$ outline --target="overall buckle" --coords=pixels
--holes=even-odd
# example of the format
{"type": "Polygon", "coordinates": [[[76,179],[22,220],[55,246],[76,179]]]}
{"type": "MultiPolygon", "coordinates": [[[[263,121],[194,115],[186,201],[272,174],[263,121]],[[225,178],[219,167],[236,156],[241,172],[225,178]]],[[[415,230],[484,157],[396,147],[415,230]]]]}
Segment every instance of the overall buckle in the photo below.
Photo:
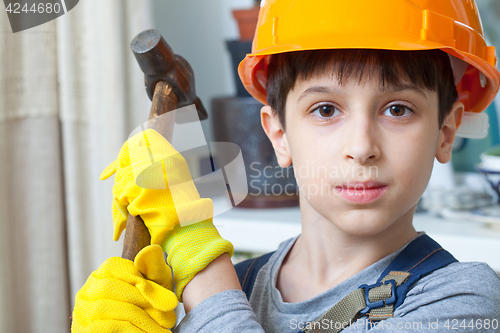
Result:
{"type": "Polygon", "coordinates": [[[364,284],[359,287],[359,289],[364,289],[365,293],[366,308],[359,312],[364,315],[364,314],[368,313],[371,309],[383,307],[385,305],[390,305],[396,303],[396,283],[394,279],[390,279],[385,281],[384,283],[381,282],[371,285],[364,284]],[[389,284],[390,282],[391,286],[391,291],[392,297],[374,302],[370,302],[369,297],[369,291],[374,288],[381,286],[384,284],[389,284]]]}

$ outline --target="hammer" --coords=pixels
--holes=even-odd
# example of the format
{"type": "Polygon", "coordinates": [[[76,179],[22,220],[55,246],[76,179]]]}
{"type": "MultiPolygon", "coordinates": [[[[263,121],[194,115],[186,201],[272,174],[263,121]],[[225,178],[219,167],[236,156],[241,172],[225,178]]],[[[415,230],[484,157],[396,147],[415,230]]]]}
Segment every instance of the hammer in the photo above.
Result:
{"type": "MultiPolygon", "coordinates": [[[[142,32],[135,37],[131,43],[131,48],[141,69],[145,74],[145,85],[147,93],[152,102],[149,118],[148,127],[153,128],[165,137],[168,141],[172,140],[174,121],[164,121],[165,117],[159,118],[163,114],[194,103],[200,120],[208,119],[208,115],[200,99],[196,96],[193,70],[187,61],[180,56],[175,54],[157,30],[151,29],[142,32]]],[[[133,261],[138,252],[143,248],[150,245],[151,237],[148,230],[140,216],[133,216],[128,214],[122,257],[133,261]]]]}

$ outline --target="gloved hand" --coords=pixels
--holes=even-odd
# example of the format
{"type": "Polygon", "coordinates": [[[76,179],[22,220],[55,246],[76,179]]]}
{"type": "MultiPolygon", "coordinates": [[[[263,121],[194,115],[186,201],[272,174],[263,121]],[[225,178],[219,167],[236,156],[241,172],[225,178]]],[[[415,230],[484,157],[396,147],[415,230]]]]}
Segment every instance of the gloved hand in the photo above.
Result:
{"type": "Polygon", "coordinates": [[[101,175],[101,179],[105,179],[115,173],[115,183],[113,187],[113,220],[115,227],[114,239],[117,240],[126,225],[127,209],[133,216],[140,215],[151,233],[151,244],[160,244],[168,256],[168,263],[173,269],[178,299],[182,302],[182,292],[191,279],[211,262],[223,253],[233,254],[233,245],[221,237],[212,222],[213,205],[211,200],[200,198],[189,171],[186,161],[171,145],[167,140],[154,130],[149,129],[134,136],[126,142],[120,151],[117,160],[105,169],[101,175]],[[165,189],[144,189],[136,185],[134,176],[144,171],[150,188],[163,183],[165,189]],[[162,162],[160,172],[151,167],[151,159],[162,162]],[[175,184],[176,200],[172,199],[171,185],[175,184]],[[202,221],[193,224],[183,225],[193,221],[202,221]]]}
{"type": "Polygon", "coordinates": [[[221,237],[210,218],[204,221],[182,227],[180,225],[176,225],[173,230],[167,233],[162,244],[163,250],[168,254],[167,261],[172,268],[174,273],[174,279],[178,298],[182,303],[182,294],[186,286],[197,273],[202,270],[215,259],[223,253],[228,253],[230,257],[234,254],[234,249],[231,243],[221,237]]]}
{"type": "Polygon", "coordinates": [[[128,212],[134,216],[140,215],[151,234],[151,244],[160,244],[167,232],[180,222],[201,221],[213,217],[213,205],[211,199],[201,199],[193,182],[185,159],[171,145],[166,139],[153,129],[148,129],[133,136],[122,147],[116,160],[109,165],[101,174],[100,179],[103,180],[115,174],[115,183],[113,187],[113,202],[112,211],[114,227],[114,240],[118,240],[126,225],[128,212]],[[149,188],[142,188],[136,185],[136,176],[143,172],[149,188]],[[176,197],[175,203],[168,183],[175,184],[175,191],[180,198],[176,197]],[[152,158],[157,163],[152,167],[152,158]]]}
{"type": "Polygon", "coordinates": [[[86,282],[76,295],[71,332],[141,332],[166,333],[175,325],[176,319],[174,310],[178,303],[175,295],[172,291],[172,277],[170,268],[165,264],[162,249],[157,245],[151,245],[141,250],[133,262],[122,258],[116,257],[109,258],[95,271],[91,274],[86,282]]]}

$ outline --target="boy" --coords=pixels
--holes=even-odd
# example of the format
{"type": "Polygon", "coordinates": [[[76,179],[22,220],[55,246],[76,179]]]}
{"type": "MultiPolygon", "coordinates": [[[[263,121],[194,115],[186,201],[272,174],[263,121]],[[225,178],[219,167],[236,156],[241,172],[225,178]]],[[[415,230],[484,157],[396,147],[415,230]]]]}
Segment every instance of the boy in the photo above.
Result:
{"type": "MultiPolygon", "coordinates": [[[[381,329],[389,332],[424,331],[444,332],[450,330],[499,332],[500,308],[500,278],[484,263],[457,263],[452,256],[412,226],[412,215],[430,177],[434,158],[443,164],[450,160],[452,145],[464,111],[482,112],[493,99],[498,89],[499,75],[494,67],[494,51],[485,46],[475,4],[470,0],[306,1],[263,1],[252,52],[240,65],[240,75],[248,91],[266,105],[261,112],[263,128],[273,144],[279,164],[284,168],[293,163],[300,194],[302,234],[285,242],[271,255],[236,266],[237,276],[226,253],[213,255],[210,263],[190,276],[181,293],[187,315],[174,332],[298,332],[342,332],[381,329]],[[377,299],[370,290],[386,286],[389,294],[377,299]],[[436,265],[427,270],[421,268],[431,262],[436,265]],[[332,175],[332,168],[340,171],[332,175]]],[[[165,235],[166,243],[178,242],[176,250],[163,245],[169,256],[191,250],[193,244],[182,241],[185,233],[165,235]]],[[[174,280],[178,270],[178,263],[173,265],[174,280]]]]}

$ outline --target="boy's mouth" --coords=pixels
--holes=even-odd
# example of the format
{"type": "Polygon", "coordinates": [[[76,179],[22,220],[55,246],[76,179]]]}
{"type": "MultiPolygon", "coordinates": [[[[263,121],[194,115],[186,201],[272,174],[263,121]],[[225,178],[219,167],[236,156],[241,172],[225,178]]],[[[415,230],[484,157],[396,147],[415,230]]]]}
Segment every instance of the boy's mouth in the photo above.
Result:
{"type": "Polygon", "coordinates": [[[340,187],[348,189],[368,189],[379,188],[387,186],[387,185],[377,181],[365,181],[361,182],[355,181],[346,181],[348,182],[339,186],[340,187]]]}
{"type": "Polygon", "coordinates": [[[352,202],[361,203],[366,203],[374,201],[379,198],[385,193],[388,188],[388,185],[375,181],[367,181],[363,182],[349,182],[345,184],[338,186],[335,188],[339,195],[348,200],[352,202]]]}

